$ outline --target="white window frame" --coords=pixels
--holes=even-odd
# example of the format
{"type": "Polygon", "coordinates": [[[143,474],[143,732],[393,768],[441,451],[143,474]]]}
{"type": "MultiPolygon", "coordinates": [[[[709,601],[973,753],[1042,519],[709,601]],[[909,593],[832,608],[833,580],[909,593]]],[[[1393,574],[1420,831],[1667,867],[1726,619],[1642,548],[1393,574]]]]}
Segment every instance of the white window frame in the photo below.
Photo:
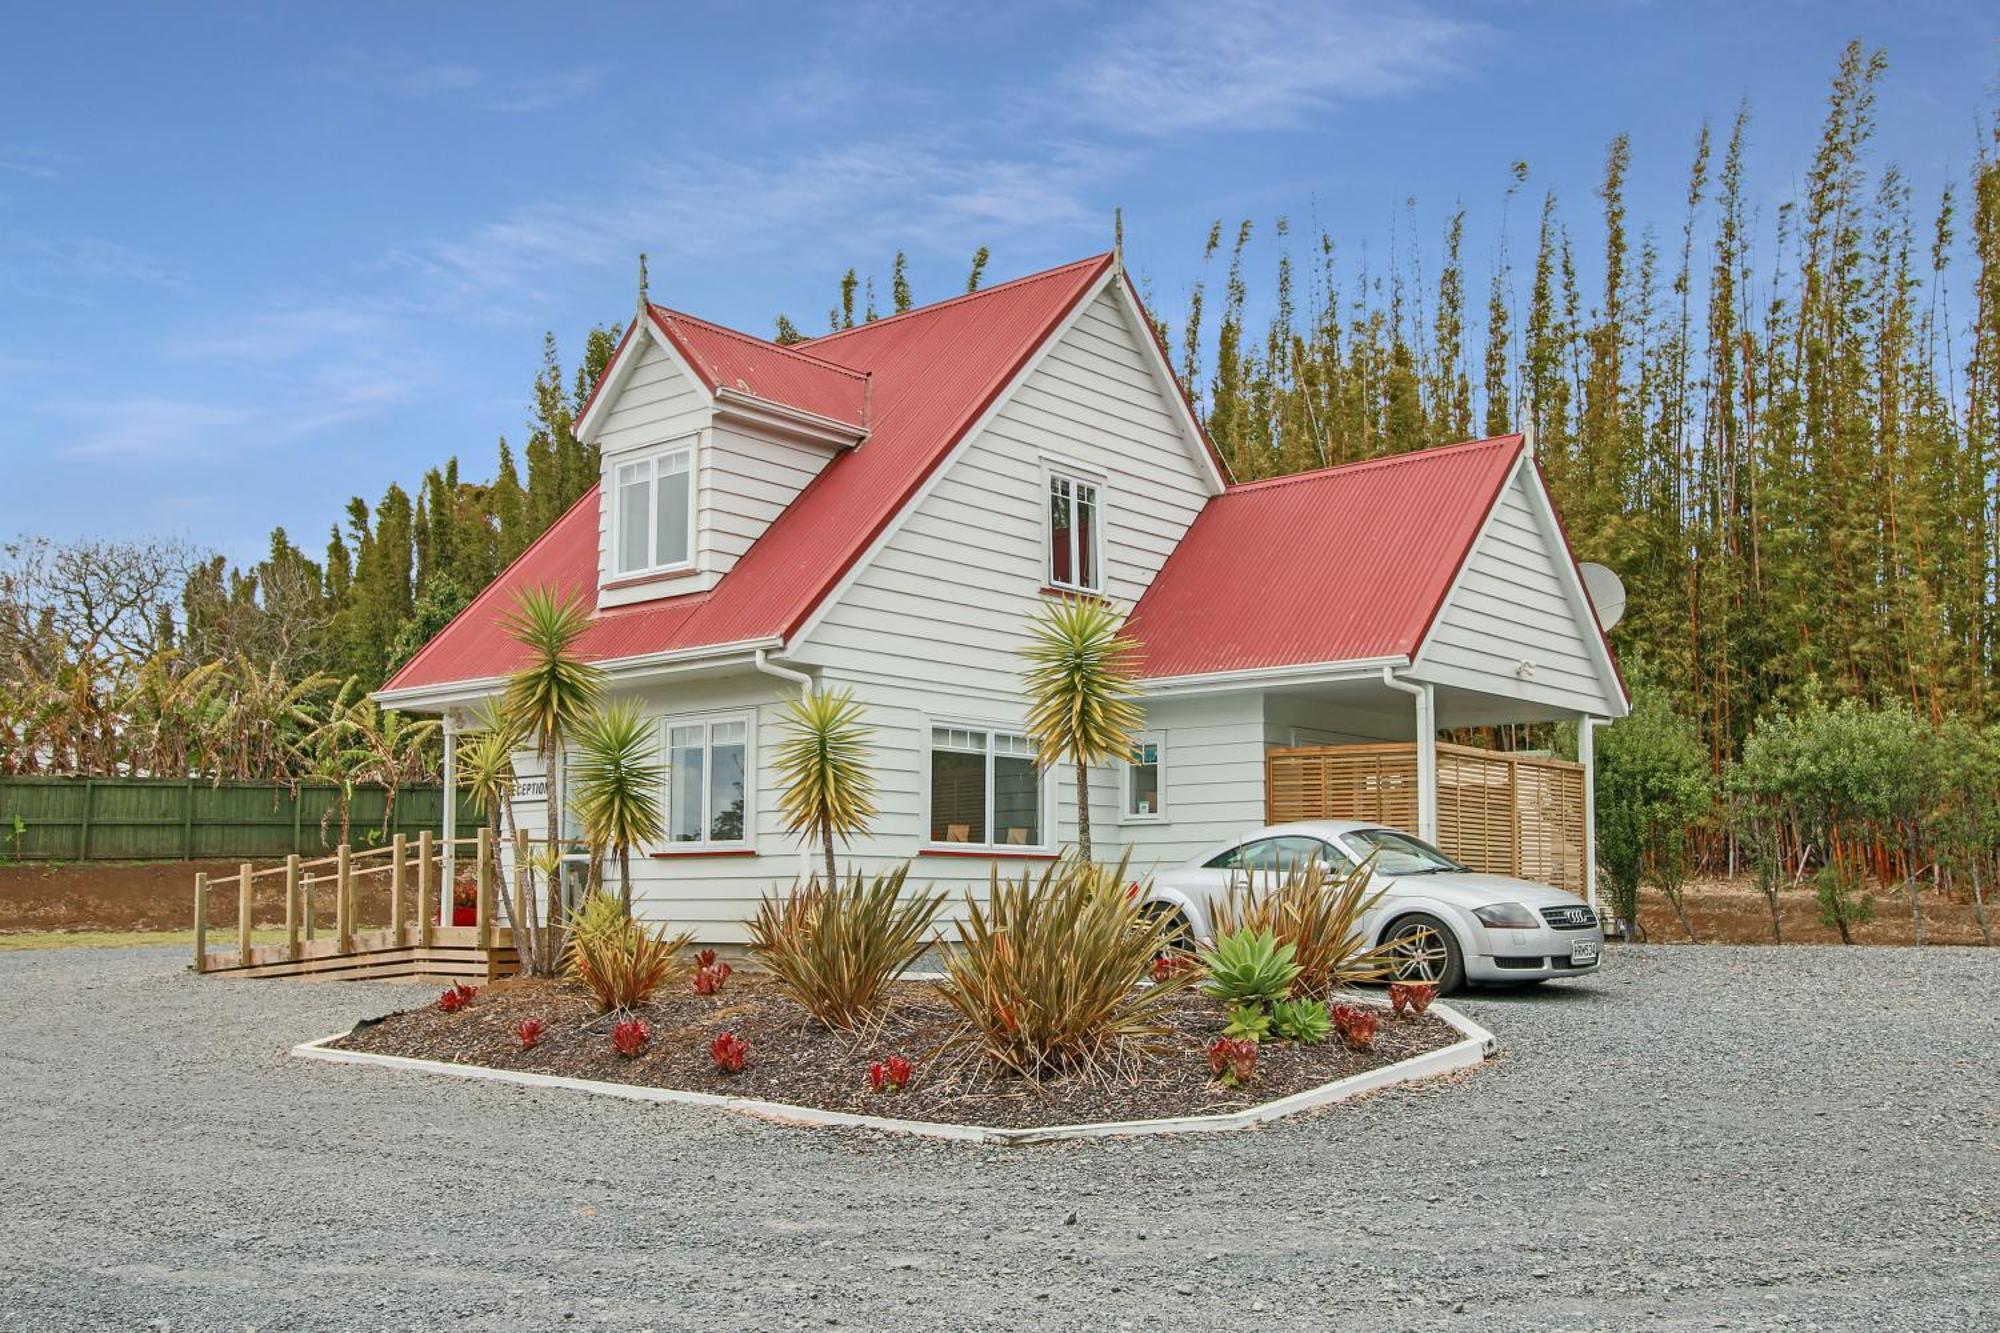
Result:
{"type": "MultiPolygon", "coordinates": [[[[1102,595],[1107,581],[1104,559],[1106,545],[1105,532],[1110,506],[1110,492],[1105,476],[1092,470],[1047,458],[1042,460],[1042,480],[1040,493],[1044,586],[1066,591],[1102,595]],[[1055,573],[1054,549],[1055,537],[1052,510],[1053,489],[1058,481],[1067,481],[1072,487],[1087,486],[1094,492],[1095,521],[1091,530],[1091,565],[1096,581],[1092,584],[1059,580],[1055,573]]],[[[1079,567],[1075,523],[1072,519],[1070,562],[1073,573],[1079,567]]]]}
{"type": "Polygon", "coordinates": [[[1136,766],[1129,761],[1119,762],[1119,824],[1148,824],[1168,822],[1168,756],[1167,733],[1163,731],[1146,731],[1135,736],[1135,746],[1152,745],[1156,748],[1155,766],[1157,770],[1156,809],[1143,815],[1132,811],[1132,779],[1136,766]]]}
{"type": "Polygon", "coordinates": [[[663,837],[656,850],[670,854],[706,850],[732,850],[754,846],[756,836],[757,746],[755,710],[722,710],[668,715],[658,718],[659,761],[662,770],[663,808],[663,837]],[[717,724],[740,724],[744,726],[744,799],[742,836],[733,840],[718,840],[709,836],[713,820],[712,802],[714,729],[717,724]],[[703,727],[702,804],[702,838],[697,840],[677,840],[672,837],[673,763],[672,733],[677,727],[703,727]]]}
{"type": "Polygon", "coordinates": [[[996,828],[994,816],[994,735],[1026,739],[1025,727],[1012,721],[1003,723],[956,716],[920,717],[922,766],[922,822],[920,830],[920,852],[989,853],[999,856],[1055,853],[1058,847],[1056,772],[1052,769],[1038,769],[1040,800],[1041,841],[1035,843],[1019,844],[992,841],[996,828]],[[989,840],[982,842],[955,842],[932,840],[933,760],[936,746],[935,731],[941,728],[984,732],[986,740],[985,824],[989,840]]]}
{"type": "Polygon", "coordinates": [[[698,477],[697,437],[690,436],[662,447],[644,450],[610,460],[612,510],[610,565],[613,579],[625,579],[692,569],[695,563],[697,536],[696,528],[698,477]],[[687,459],[687,553],[681,560],[659,562],[657,549],[660,466],[682,454],[687,459]],[[634,467],[649,467],[645,528],[648,564],[630,569],[621,567],[624,545],[623,473],[634,467]]]}

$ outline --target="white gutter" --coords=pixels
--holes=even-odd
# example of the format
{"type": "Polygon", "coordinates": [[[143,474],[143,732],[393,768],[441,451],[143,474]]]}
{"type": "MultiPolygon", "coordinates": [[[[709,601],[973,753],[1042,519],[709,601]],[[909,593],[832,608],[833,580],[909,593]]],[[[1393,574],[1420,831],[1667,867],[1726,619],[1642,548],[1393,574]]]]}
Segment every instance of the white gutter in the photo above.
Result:
{"type": "Polygon", "coordinates": [[[1178,696],[1371,679],[1378,672],[1411,665],[1408,656],[1394,656],[1279,667],[1266,667],[1143,679],[1136,683],[1143,693],[1155,696],[1178,696]]]}
{"type": "Polygon", "coordinates": [[[1436,735],[1434,700],[1431,685],[1402,680],[1389,666],[1381,668],[1381,680],[1388,687],[1414,696],[1418,787],[1418,837],[1435,845],[1438,838],[1436,735]]]}
{"type": "MultiPolygon", "coordinates": [[[[782,646],[783,640],[776,636],[610,659],[597,664],[607,677],[616,680],[718,666],[752,665],[752,653],[782,646]]],[[[378,690],[370,696],[378,705],[411,711],[439,709],[457,704],[472,704],[505,688],[508,676],[492,676],[396,690],[378,690]]]]}

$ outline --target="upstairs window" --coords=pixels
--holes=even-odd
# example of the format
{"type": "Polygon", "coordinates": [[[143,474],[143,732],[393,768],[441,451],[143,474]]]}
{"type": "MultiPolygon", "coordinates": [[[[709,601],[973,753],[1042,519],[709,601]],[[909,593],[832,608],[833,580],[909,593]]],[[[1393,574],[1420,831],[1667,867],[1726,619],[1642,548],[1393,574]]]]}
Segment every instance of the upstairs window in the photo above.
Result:
{"type": "Polygon", "coordinates": [[[693,527],[693,448],[684,446],[616,465],[614,478],[615,500],[614,539],[616,574],[623,576],[686,567],[691,561],[691,538],[693,527]]]}
{"type": "Polygon", "coordinates": [[[1101,591],[1101,494],[1098,482],[1060,472],[1048,473],[1049,501],[1047,581],[1053,587],[1093,592],[1101,591]]]}

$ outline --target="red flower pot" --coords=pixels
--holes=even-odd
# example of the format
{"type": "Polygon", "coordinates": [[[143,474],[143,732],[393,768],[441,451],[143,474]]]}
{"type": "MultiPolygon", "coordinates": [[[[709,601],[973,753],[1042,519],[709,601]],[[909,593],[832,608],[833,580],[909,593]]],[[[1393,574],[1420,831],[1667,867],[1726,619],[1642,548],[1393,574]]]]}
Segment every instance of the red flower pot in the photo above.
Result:
{"type": "Polygon", "coordinates": [[[476,925],[476,908],[472,906],[454,906],[452,913],[452,925],[469,927],[476,925]]]}

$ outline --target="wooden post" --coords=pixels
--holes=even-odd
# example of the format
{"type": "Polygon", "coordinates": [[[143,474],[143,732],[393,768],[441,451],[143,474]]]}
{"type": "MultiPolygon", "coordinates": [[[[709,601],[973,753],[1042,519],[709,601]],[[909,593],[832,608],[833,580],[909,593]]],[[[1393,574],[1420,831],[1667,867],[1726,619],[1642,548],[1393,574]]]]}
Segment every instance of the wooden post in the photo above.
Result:
{"type": "Polygon", "coordinates": [[[198,974],[205,972],[207,921],[206,923],[207,905],[208,877],[206,872],[197,873],[195,884],[194,959],[194,970],[198,974]]]}
{"type": "Polygon", "coordinates": [[[420,948],[428,949],[431,945],[438,912],[434,891],[433,858],[434,854],[432,833],[427,829],[419,833],[418,852],[417,918],[417,941],[420,948]]]}
{"type": "Polygon", "coordinates": [[[477,865],[475,923],[478,933],[479,948],[486,949],[491,948],[491,923],[493,900],[491,830],[483,825],[478,831],[475,846],[477,865]]]}
{"type": "Polygon", "coordinates": [[[295,851],[287,856],[285,877],[287,951],[289,959],[296,960],[300,957],[300,927],[299,916],[301,884],[300,857],[295,851]]]}
{"type": "Polygon", "coordinates": [[[349,844],[343,842],[336,850],[336,934],[338,951],[342,954],[352,953],[353,917],[352,881],[349,844]]]}
{"type": "Polygon", "coordinates": [[[306,942],[313,942],[316,937],[314,921],[314,901],[315,875],[305,874],[302,878],[302,887],[304,938],[306,942]]]}
{"type": "Polygon", "coordinates": [[[240,863],[239,876],[239,927],[238,932],[239,954],[239,964],[247,967],[250,963],[253,899],[253,867],[251,863],[240,863]]]}
{"type": "Polygon", "coordinates": [[[399,832],[392,836],[390,883],[390,929],[392,946],[400,946],[402,938],[401,930],[403,915],[404,881],[406,849],[406,834],[399,832]]]}

